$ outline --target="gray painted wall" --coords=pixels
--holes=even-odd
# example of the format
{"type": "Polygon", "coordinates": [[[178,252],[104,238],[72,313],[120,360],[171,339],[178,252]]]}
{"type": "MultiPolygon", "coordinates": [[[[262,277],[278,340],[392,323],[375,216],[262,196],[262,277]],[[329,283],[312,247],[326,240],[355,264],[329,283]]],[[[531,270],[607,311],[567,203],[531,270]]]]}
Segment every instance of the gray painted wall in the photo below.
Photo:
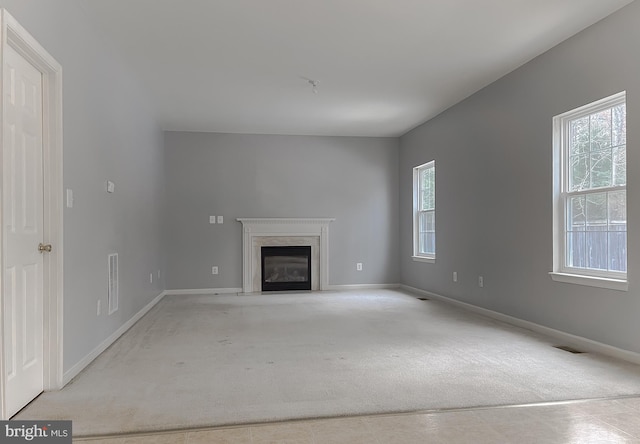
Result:
{"type": "Polygon", "coordinates": [[[640,352],[640,286],[635,272],[640,272],[640,132],[640,60],[637,48],[640,41],[640,2],[634,3],[556,47],[402,137],[400,166],[401,256],[402,283],[628,350],[640,352]],[[552,121],[553,116],[623,90],[627,91],[628,121],[628,168],[629,292],[624,292],[553,282],[547,273],[552,269],[552,121]],[[412,229],[412,167],[436,159],[437,262],[433,265],[411,261],[412,229]],[[484,276],[484,289],[477,286],[478,275],[484,276]],[[459,283],[452,283],[452,271],[459,273],[459,283]]]}
{"type": "Polygon", "coordinates": [[[167,289],[220,288],[242,288],[242,232],[237,217],[329,217],[337,219],[330,225],[329,284],[372,284],[397,283],[399,278],[398,255],[398,138],[373,138],[247,135],[209,133],[167,132],[165,138],[167,190],[168,266],[167,289]],[[224,225],[209,225],[209,215],[223,215],[224,225]],[[210,269],[214,265],[219,267],[220,275],[213,276],[210,269]],[[356,262],[363,262],[363,272],[356,272],[356,262]]]}
{"type": "Polygon", "coordinates": [[[85,18],[77,2],[69,0],[0,0],[0,6],[7,9],[63,67],[64,173],[64,187],[74,189],[75,207],[64,211],[64,370],[68,370],[88,354],[164,289],[162,280],[149,284],[149,274],[163,268],[164,253],[161,232],[161,224],[164,194],[163,137],[144,94],[143,84],[137,82],[110,45],[85,18]],[[109,317],[107,313],[107,253],[118,252],[120,265],[120,309],[109,317]],[[107,178],[116,183],[115,194],[107,194],[104,189],[107,178]],[[98,317],[95,312],[98,298],[102,300],[102,314],[98,317]]]}

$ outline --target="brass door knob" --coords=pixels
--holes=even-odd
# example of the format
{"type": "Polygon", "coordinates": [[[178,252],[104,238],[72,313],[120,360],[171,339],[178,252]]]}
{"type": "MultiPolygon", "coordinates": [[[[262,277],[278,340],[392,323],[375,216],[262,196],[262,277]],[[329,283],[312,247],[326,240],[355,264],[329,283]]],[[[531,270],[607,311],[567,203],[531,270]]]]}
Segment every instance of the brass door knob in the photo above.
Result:
{"type": "Polygon", "coordinates": [[[41,253],[47,252],[51,252],[52,250],[52,246],[49,244],[45,245],[45,244],[40,243],[38,247],[38,251],[41,253]]]}

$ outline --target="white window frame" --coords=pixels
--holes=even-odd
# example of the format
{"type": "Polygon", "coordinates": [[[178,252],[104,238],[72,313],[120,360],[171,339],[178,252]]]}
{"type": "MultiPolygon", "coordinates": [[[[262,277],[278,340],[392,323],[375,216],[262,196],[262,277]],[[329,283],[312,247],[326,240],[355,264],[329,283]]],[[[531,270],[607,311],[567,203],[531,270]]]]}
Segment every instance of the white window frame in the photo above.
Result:
{"type": "MultiPolygon", "coordinates": [[[[627,273],[607,270],[600,270],[567,266],[566,238],[567,226],[567,199],[574,195],[589,194],[591,190],[576,192],[569,192],[569,177],[567,163],[569,144],[569,133],[568,128],[569,122],[622,104],[626,104],[626,92],[619,93],[554,117],[553,122],[553,198],[554,202],[553,211],[553,271],[549,273],[554,281],[625,291],[628,289],[627,273]]],[[[614,186],[603,188],[593,189],[593,192],[602,192],[624,190],[628,187],[624,186],[614,186]]],[[[629,238],[627,234],[627,246],[629,238]]]]}
{"type": "MultiPolygon", "coordinates": [[[[412,260],[417,261],[431,263],[435,263],[436,259],[435,245],[433,253],[426,253],[420,252],[420,226],[419,222],[421,210],[420,211],[421,192],[420,175],[422,171],[429,169],[433,169],[434,173],[434,189],[435,187],[435,160],[431,161],[413,168],[413,251],[412,260]]],[[[434,191],[434,205],[433,210],[427,210],[434,213],[434,222],[435,220],[436,209],[435,190],[434,191]]]]}

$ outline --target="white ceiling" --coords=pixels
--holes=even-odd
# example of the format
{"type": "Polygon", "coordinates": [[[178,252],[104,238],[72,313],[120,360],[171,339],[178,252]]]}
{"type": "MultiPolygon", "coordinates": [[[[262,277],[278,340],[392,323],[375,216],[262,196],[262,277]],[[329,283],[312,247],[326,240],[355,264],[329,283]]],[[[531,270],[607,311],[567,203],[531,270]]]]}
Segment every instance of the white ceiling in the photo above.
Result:
{"type": "Polygon", "coordinates": [[[87,15],[103,29],[148,88],[165,130],[245,133],[372,136],[399,136],[574,34],[625,5],[632,0],[142,0],[80,0],[87,15]],[[304,77],[319,81],[317,95],[304,77]]]}

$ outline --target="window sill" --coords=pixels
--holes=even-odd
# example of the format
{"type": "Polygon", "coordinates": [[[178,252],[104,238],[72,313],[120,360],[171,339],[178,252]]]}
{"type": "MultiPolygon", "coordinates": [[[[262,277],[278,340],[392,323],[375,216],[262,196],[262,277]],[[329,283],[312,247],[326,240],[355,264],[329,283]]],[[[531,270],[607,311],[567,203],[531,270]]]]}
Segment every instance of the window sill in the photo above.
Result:
{"type": "Polygon", "coordinates": [[[628,281],[626,280],[589,276],[555,272],[550,272],[549,274],[554,281],[574,284],[595,287],[621,291],[628,291],[628,281]]]}
{"type": "Polygon", "coordinates": [[[418,262],[433,263],[437,262],[436,261],[435,257],[430,257],[416,256],[412,256],[412,260],[418,262]]]}

